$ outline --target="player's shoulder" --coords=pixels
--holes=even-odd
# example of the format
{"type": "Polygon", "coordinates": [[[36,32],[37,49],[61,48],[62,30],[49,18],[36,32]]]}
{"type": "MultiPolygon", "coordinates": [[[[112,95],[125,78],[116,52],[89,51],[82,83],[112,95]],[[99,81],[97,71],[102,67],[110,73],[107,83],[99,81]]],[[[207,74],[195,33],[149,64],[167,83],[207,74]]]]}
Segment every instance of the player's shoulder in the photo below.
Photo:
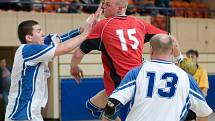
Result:
{"type": "Polygon", "coordinates": [[[55,45],[51,45],[39,44],[23,44],[21,49],[23,58],[26,58],[33,55],[40,53],[46,52],[53,48],[55,45]]]}
{"type": "Polygon", "coordinates": [[[129,77],[133,77],[133,79],[137,79],[136,78],[139,74],[141,72],[143,65],[138,65],[140,66],[135,67],[128,72],[127,74],[129,77]]]}

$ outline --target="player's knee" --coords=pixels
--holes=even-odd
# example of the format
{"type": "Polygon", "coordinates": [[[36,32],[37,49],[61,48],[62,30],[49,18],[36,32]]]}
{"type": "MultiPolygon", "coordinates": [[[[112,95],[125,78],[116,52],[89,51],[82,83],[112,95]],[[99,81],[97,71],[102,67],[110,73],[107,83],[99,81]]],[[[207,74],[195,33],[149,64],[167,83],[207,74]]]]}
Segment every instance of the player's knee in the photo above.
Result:
{"type": "Polygon", "coordinates": [[[86,103],[86,108],[90,113],[93,117],[97,118],[101,118],[102,114],[104,109],[102,108],[100,108],[95,105],[89,100],[87,100],[86,103]]]}

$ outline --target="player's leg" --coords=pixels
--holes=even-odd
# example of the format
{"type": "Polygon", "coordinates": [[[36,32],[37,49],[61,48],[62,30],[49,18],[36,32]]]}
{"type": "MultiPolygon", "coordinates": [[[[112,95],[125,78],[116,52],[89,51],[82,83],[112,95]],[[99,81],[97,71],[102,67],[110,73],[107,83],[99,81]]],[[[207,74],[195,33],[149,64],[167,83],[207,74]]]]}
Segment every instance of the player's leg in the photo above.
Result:
{"type": "Polygon", "coordinates": [[[106,89],[102,90],[99,92],[93,97],[88,100],[87,99],[86,105],[86,109],[91,113],[93,117],[97,118],[101,118],[103,110],[107,102],[107,96],[105,90],[106,89]]]}
{"type": "Polygon", "coordinates": [[[108,99],[105,89],[104,89],[102,90],[95,95],[94,97],[90,98],[90,101],[98,107],[103,108],[105,108],[105,106],[107,102],[107,97],[108,99]]]}
{"type": "MultiPolygon", "coordinates": [[[[103,110],[105,107],[107,103],[107,98],[108,98],[105,90],[106,89],[102,90],[99,92],[93,97],[89,99],[86,103],[86,107],[89,112],[93,115],[93,117],[97,118],[101,118],[103,111],[103,110]]],[[[121,120],[118,116],[115,121],[121,121],[121,120]]]]}

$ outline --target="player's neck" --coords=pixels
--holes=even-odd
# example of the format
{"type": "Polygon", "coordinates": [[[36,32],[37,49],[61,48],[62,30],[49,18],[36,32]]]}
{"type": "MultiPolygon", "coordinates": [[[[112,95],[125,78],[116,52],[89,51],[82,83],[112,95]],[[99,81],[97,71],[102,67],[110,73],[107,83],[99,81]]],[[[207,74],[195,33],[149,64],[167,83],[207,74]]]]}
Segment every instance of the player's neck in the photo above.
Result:
{"type": "Polygon", "coordinates": [[[121,11],[115,14],[117,15],[114,16],[126,16],[126,12],[125,11],[121,11]]]}
{"type": "Polygon", "coordinates": [[[151,59],[152,60],[158,60],[171,61],[171,58],[170,57],[166,55],[162,55],[154,56],[152,54],[151,59]]]}

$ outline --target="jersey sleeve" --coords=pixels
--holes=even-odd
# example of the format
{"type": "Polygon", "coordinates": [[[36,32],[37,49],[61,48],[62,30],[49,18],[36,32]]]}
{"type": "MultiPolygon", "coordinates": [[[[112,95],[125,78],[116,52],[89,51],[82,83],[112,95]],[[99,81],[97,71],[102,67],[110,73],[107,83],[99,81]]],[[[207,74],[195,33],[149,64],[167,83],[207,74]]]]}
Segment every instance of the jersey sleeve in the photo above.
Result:
{"type": "Polygon", "coordinates": [[[169,33],[156,27],[151,24],[144,21],[143,20],[144,27],[145,25],[145,30],[146,30],[144,43],[149,42],[153,35],[154,36],[156,34],[167,34],[169,33]]]}
{"type": "Polygon", "coordinates": [[[70,32],[62,34],[63,35],[58,36],[58,34],[49,34],[46,36],[45,36],[44,40],[44,44],[48,44],[47,45],[55,43],[53,42],[55,38],[55,37],[59,37],[59,42],[63,42],[68,40],[79,35],[80,33],[80,29],[73,29],[75,30],[71,30],[70,32]]]}
{"type": "Polygon", "coordinates": [[[123,79],[120,84],[113,92],[110,96],[110,98],[113,98],[119,101],[124,105],[128,102],[132,100],[133,98],[134,100],[136,88],[136,79],[140,70],[142,66],[138,66],[140,67],[135,68],[127,73],[123,79]]]}
{"type": "Polygon", "coordinates": [[[212,113],[212,110],[208,105],[205,99],[204,94],[203,94],[198,86],[198,85],[194,79],[191,75],[189,75],[189,79],[190,87],[189,91],[190,103],[190,109],[195,112],[198,117],[202,117],[207,116],[212,113]]]}
{"type": "Polygon", "coordinates": [[[32,44],[28,44],[24,46],[22,52],[23,58],[25,62],[29,61],[30,62],[47,62],[53,59],[56,47],[56,46],[52,44],[50,45],[44,45],[32,44]]]}
{"type": "Polygon", "coordinates": [[[60,34],[60,38],[61,42],[63,42],[77,36],[80,34],[80,29],[76,28],[78,29],[71,30],[70,32],[62,34],[61,36],[60,34]]]}
{"type": "Polygon", "coordinates": [[[80,46],[80,50],[85,54],[86,54],[93,50],[99,50],[100,47],[102,43],[101,42],[101,37],[102,29],[104,25],[105,20],[100,20],[102,21],[98,22],[92,30],[90,34],[88,35],[87,40],[84,41],[80,46]]]}
{"type": "Polygon", "coordinates": [[[98,39],[89,39],[84,41],[80,46],[80,50],[85,54],[86,54],[92,51],[93,50],[99,50],[100,46],[101,46],[101,42],[100,38],[96,38],[98,39]]]}

